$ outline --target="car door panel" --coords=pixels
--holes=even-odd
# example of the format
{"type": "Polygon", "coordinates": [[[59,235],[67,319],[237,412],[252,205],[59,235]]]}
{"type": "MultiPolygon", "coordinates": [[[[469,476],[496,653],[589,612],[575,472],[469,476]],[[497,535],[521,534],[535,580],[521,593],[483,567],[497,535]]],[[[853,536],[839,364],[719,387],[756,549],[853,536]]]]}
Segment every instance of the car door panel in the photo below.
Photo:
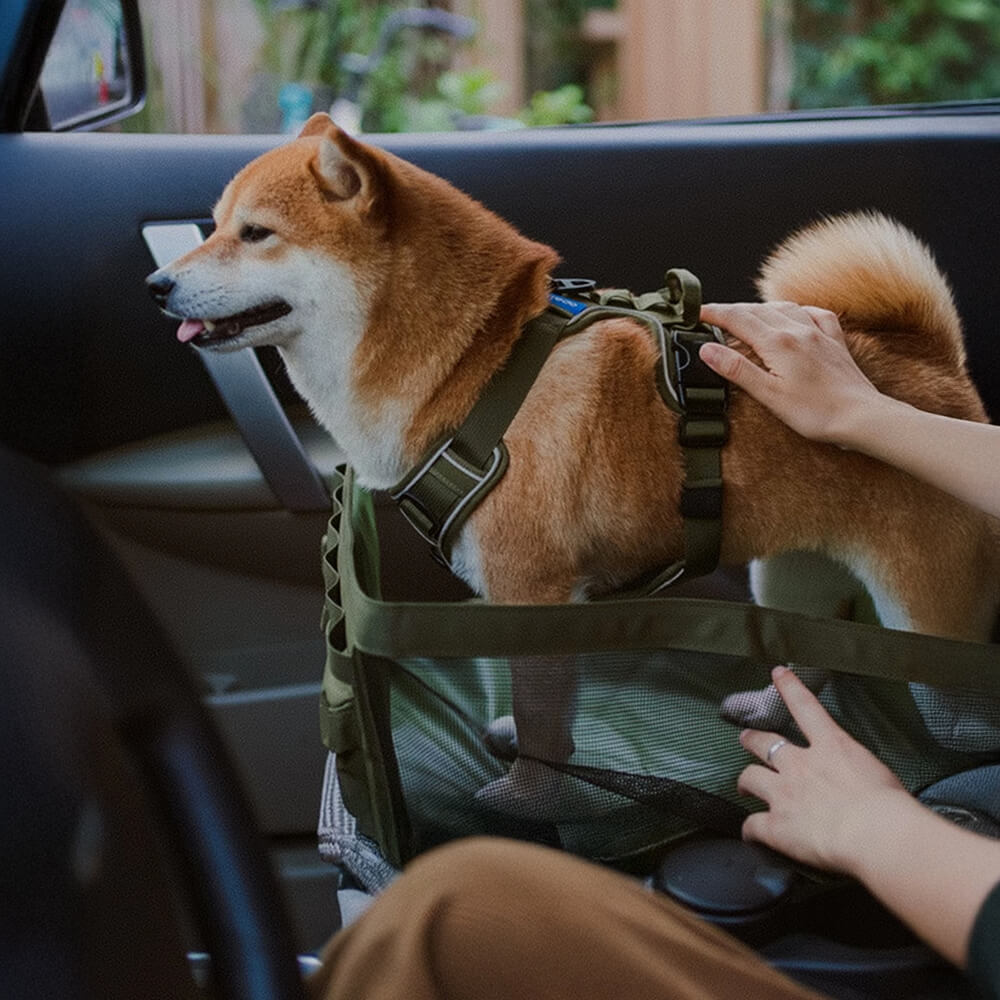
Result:
{"type": "Polygon", "coordinates": [[[2,383],[5,441],[40,460],[61,463],[107,448],[227,415],[208,376],[194,352],[178,348],[169,323],[157,315],[142,280],[155,267],[141,235],[147,221],[206,218],[226,179],[269,143],[157,136],[24,134],[0,136],[0,161],[5,181],[0,196],[9,253],[4,258],[4,280],[12,311],[4,348],[2,383]]]}
{"type": "MultiPolygon", "coordinates": [[[[760,259],[787,232],[825,213],[876,207],[897,217],[929,242],[952,279],[967,329],[974,374],[990,362],[986,335],[996,304],[991,262],[996,256],[995,178],[1000,155],[1000,133],[994,113],[789,122],[622,126],[484,135],[384,137],[382,144],[447,177],[564,256],[563,271],[642,289],[656,287],[668,266],[686,266],[701,276],[707,298],[747,298],[760,259]]],[[[0,200],[10,252],[3,263],[12,316],[3,351],[19,362],[2,368],[5,439],[43,460],[62,462],[108,447],[225,415],[193,352],[175,344],[170,323],[157,315],[141,283],[153,264],[140,236],[146,221],[204,219],[229,176],[277,138],[102,135],[0,135],[0,157],[6,181],[0,200]],[[32,232],[58,233],[58,242],[36,246],[32,232]],[[72,277],[69,287],[60,285],[60,274],[72,277]],[[63,406],[39,405],[57,398],[63,406]]],[[[996,389],[983,384],[988,401],[997,402],[996,389]]]]}

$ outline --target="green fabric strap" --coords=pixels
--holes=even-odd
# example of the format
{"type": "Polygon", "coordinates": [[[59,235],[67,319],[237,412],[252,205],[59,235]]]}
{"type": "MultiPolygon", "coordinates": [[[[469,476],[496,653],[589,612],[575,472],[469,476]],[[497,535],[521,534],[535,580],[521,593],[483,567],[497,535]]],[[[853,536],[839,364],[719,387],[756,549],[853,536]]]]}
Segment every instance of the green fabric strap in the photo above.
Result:
{"type": "Polygon", "coordinates": [[[679,414],[678,433],[684,456],[685,478],[682,489],[681,512],[684,523],[684,557],[664,569],[629,586],[619,597],[652,596],[684,578],[705,575],[716,569],[721,548],[723,483],[722,470],[722,449],[728,437],[728,383],[700,361],[699,346],[710,341],[724,342],[721,330],[700,321],[701,285],[697,277],[685,269],[670,269],[665,276],[665,287],[656,292],[637,296],[623,288],[591,293],[595,306],[580,315],[570,325],[566,332],[576,332],[581,326],[602,319],[625,315],[645,325],[657,344],[661,359],[656,381],[665,404],[679,414]]]}
{"type": "Polygon", "coordinates": [[[454,435],[433,448],[410,475],[389,492],[413,527],[432,545],[437,556],[447,563],[455,540],[464,523],[478,504],[505,473],[509,460],[502,438],[566,325],[566,318],[555,311],[548,310],[527,324],[503,367],[496,372],[464,421],[454,435]]]}
{"type": "Polygon", "coordinates": [[[379,547],[372,496],[355,485],[349,469],[344,483],[334,491],[334,511],[324,544],[324,570],[327,588],[324,616],[328,652],[321,699],[321,728],[325,744],[335,752],[342,795],[361,832],[375,840],[390,861],[400,865],[408,854],[406,812],[398,797],[399,774],[385,729],[390,712],[386,690],[386,664],[408,660],[572,656],[612,650],[619,654],[669,649],[741,657],[760,665],[791,662],[846,673],[961,689],[1000,698],[1000,647],[898,631],[848,621],[819,618],[734,602],[667,598],[540,606],[500,606],[474,601],[457,603],[389,602],[382,600],[379,582],[379,547]]]}
{"type": "Polygon", "coordinates": [[[717,338],[714,330],[699,331],[676,335],[690,355],[690,360],[680,377],[684,409],[678,428],[679,439],[684,451],[685,473],[681,502],[685,539],[685,576],[707,575],[717,567],[721,546],[723,505],[722,449],[728,437],[726,414],[728,394],[725,382],[701,362],[698,353],[701,344],[717,338]]]}

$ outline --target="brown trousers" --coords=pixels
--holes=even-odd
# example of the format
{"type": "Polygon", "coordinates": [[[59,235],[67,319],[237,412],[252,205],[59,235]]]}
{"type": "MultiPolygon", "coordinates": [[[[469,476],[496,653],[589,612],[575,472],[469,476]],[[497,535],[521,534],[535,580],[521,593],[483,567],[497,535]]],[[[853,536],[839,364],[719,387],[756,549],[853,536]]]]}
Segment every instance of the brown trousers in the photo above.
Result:
{"type": "Polygon", "coordinates": [[[311,981],[311,996],[318,1000],[643,1000],[816,1000],[817,996],[769,967],[742,944],[631,879],[557,851],[520,842],[484,839],[462,840],[422,856],[352,925],[335,935],[324,951],[322,968],[311,981]]]}

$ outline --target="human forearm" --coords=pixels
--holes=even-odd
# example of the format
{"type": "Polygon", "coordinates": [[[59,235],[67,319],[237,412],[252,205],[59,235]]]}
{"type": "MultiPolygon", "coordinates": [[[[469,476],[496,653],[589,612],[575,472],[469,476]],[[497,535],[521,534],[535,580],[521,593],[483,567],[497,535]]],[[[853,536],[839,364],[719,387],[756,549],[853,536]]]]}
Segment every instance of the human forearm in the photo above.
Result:
{"type": "Polygon", "coordinates": [[[1000,844],[964,830],[937,815],[902,791],[881,801],[877,813],[859,819],[852,834],[854,842],[843,868],[853,875],[931,947],[961,968],[966,965],[970,933],[985,897],[1000,878],[1000,844]]]}
{"type": "Polygon", "coordinates": [[[880,394],[840,414],[830,430],[830,440],[848,449],[862,452],[893,465],[994,516],[1000,516],[1000,427],[957,419],[919,410],[907,404],[880,394]]]}

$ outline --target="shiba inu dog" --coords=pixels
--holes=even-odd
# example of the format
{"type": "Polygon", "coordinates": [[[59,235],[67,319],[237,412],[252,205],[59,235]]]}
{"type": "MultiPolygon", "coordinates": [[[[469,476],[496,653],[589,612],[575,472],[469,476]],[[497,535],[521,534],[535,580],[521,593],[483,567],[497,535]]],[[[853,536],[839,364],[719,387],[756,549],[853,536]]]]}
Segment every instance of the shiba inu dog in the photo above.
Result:
{"type": "MultiPolygon", "coordinates": [[[[530,239],[440,178],[344,134],[323,114],[307,122],[299,137],[251,162],[226,187],[214,211],[216,229],[203,245],[149,276],[149,287],[164,311],[182,320],[177,337],[206,351],[231,351],[275,344],[298,391],[344,450],[362,486],[389,489],[463,420],[495,371],[503,365],[526,322],[546,309],[557,252],[530,239]]],[[[640,326],[622,317],[599,322],[557,344],[505,435],[510,467],[465,525],[453,551],[452,568],[486,599],[501,603],[564,603],[610,590],[684,555],[679,501],[684,469],[675,414],[664,405],[655,385],[656,347],[640,326]]],[[[797,551],[823,554],[846,566],[870,593],[885,626],[984,640],[998,606],[997,537],[993,520],[877,461],[798,437],[744,393],[732,393],[729,439],[724,451],[723,563],[740,564],[797,551]]],[[[765,263],[761,296],[813,304],[837,312],[861,367],[880,389],[924,409],[985,422],[983,407],[966,372],[960,322],[943,278],[925,247],[903,227],[878,215],[857,215],[820,223],[791,238],[765,263]]],[[[516,709],[522,756],[569,755],[566,718],[529,725],[530,706],[516,709]],[[549,729],[544,753],[528,732],[549,729]]]]}

